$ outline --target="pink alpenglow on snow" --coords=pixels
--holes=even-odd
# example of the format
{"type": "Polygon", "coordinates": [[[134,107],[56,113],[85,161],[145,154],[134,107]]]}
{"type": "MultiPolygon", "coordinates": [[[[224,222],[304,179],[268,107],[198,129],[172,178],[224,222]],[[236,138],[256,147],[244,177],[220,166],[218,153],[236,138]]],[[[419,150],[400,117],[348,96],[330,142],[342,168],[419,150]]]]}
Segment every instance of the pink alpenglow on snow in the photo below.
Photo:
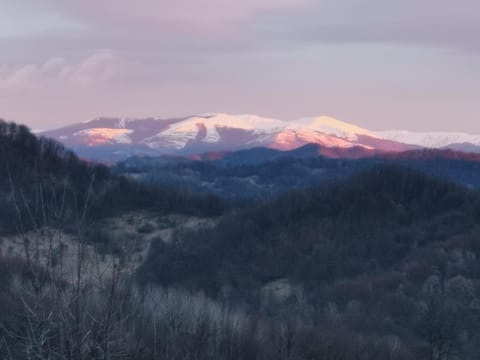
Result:
{"type": "MultiPolygon", "coordinates": [[[[418,133],[436,131],[435,140],[444,132],[480,133],[480,125],[477,100],[480,89],[480,74],[477,70],[480,47],[480,3],[475,0],[395,0],[389,1],[367,0],[211,0],[91,0],[75,1],[53,0],[0,1],[0,117],[27,124],[33,129],[53,129],[98,116],[144,118],[154,115],[170,117],[211,112],[264,114],[279,119],[297,119],[306,114],[327,113],[337,118],[352,119],[361,127],[374,130],[405,129],[418,133]]],[[[309,135],[300,135],[293,129],[286,136],[300,142],[309,135]]],[[[432,143],[428,138],[408,135],[407,141],[432,143]]],[[[303,125],[316,132],[315,119],[306,119],[303,125]]],[[[323,120],[321,124],[328,135],[328,127],[340,128],[323,120]]],[[[395,134],[385,136],[403,141],[404,135],[395,134]]],[[[207,134],[213,140],[217,136],[215,132],[207,134]]],[[[353,129],[342,129],[338,136],[353,129]]],[[[174,136],[168,140],[174,147],[174,136]]],[[[373,138],[372,134],[359,134],[373,138]]]]}

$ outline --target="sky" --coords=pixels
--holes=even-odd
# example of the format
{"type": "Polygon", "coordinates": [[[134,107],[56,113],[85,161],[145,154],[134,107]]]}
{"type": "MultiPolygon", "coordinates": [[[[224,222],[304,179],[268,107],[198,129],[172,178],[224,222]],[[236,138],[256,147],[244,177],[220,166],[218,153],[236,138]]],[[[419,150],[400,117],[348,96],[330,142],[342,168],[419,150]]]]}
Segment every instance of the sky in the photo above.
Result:
{"type": "Polygon", "coordinates": [[[136,117],[167,117],[216,112],[255,114],[287,120],[305,116],[326,115],[375,130],[395,129],[480,132],[480,2],[475,0],[130,0],[0,0],[0,117],[25,124],[34,129],[48,129],[101,116],[136,117]]]}

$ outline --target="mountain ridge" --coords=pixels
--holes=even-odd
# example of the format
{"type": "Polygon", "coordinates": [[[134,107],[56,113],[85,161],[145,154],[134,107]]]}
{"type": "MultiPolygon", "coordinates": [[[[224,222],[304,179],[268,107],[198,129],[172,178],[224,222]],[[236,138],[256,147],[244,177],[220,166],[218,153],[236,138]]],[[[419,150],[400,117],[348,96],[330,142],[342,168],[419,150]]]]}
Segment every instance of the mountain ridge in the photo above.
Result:
{"type": "MultiPolygon", "coordinates": [[[[166,119],[152,118],[97,118],[86,122],[69,125],[62,128],[41,132],[40,135],[51,137],[74,149],[81,157],[96,158],[94,148],[99,150],[99,158],[105,160],[123,159],[137,154],[147,154],[192,156],[204,153],[234,151],[258,147],[265,147],[280,150],[292,150],[308,144],[315,144],[331,150],[332,156],[358,157],[371,156],[380,152],[392,153],[425,148],[450,148],[454,150],[473,152],[480,152],[480,135],[442,132],[420,133],[405,131],[374,131],[327,116],[305,117],[288,121],[248,114],[234,115],[223,113],[216,113],[166,119]]],[[[328,156],[329,152],[325,150],[324,155],[328,156]]]]}

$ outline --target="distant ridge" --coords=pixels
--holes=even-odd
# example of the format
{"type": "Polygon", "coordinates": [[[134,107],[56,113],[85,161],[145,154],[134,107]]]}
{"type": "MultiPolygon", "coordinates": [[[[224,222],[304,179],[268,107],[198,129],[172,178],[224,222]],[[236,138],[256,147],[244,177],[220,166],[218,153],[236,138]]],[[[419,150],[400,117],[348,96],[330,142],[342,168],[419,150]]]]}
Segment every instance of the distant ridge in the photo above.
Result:
{"type": "Polygon", "coordinates": [[[371,151],[360,148],[351,148],[347,149],[337,148],[326,148],[316,144],[308,144],[295,149],[286,151],[262,147],[229,152],[222,152],[206,153],[193,156],[186,158],[192,160],[215,161],[219,161],[226,164],[239,165],[254,165],[276,160],[282,158],[304,158],[321,156],[333,159],[348,159],[371,158],[390,160],[453,160],[473,162],[480,162],[480,153],[474,153],[458,151],[451,149],[419,149],[396,152],[371,151]]]}
{"type": "Polygon", "coordinates": [[[236,115],[217,113],[170,119],[147,118],[141,119],[119,118],[99,118],[53,130],[45,131],[40,134],[53,138],[72,148],[82,157],[107,161],[121,160],[136,155],[151,155],[200,156],[197,154],[221,154],[246,149],[262,147],[279,150],[293,150],[308,144],[318,144],[318,154],[334,158],[354,158],[374,156],[380,153],[396,153],[423,148],[449,148],[461,151],[480,152],[480,136],[457,133],[416,133],[404,131],[392,131],[376,132],[326,116],[308,117],[290,121],[262,117],[255,115],[236,115]]]}

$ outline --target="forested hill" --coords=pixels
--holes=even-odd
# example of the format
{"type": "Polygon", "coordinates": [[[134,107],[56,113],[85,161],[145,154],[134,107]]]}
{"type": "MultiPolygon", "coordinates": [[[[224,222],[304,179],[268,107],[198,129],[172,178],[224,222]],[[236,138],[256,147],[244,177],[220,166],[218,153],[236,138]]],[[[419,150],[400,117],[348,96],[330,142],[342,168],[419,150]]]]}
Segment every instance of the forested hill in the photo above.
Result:
{"type": "Polygon", "coordinates": [[[0,205],[0,233],[9,232],[54,224],[58,225],[71,224],[135,209],[151,209],[162,213],[172,212],[185,213],[218,214],[222,209],[222,203],[214,197],[206,195],[195,195],[187,191],[164,187],[143,185],[113,174],[105,166],[82,161],[72,152],[66,149],[60,144],[50,139],[36,137],[26,126],[0,121],[0,205]]]}
{"type": "MultiPolygon", "coordinates": [[[[0,253],[0,358],[32,358],[32,348],[38,358],[86,358],[104,359],[110,348],[120,358],[153,359],[166,353],[165,359],[229,359],[234,360],[393,359],[479,359],[480,351],[480,194],[475,190],[404,167],[371,164],[366,168],[320,158],[271,161],[264,166],[265,177],[277,172],[291,178],[290,170],[297,166],[300,172],[317,167],[322,176],[345,166],[343,180],[336,176],[319,186],[294,190],[223,212],[223,202],[211,195],[198,195],[172,187],[147,185],[111,173],[107,167],[83,161],[54,141],[36,137],[25,127],[0,121],[0,235],[51,226],[61,231],[57,246],[38,252],[38,264],[8,253],[0,253]],[[86,240],[84,249],[91,251],[91,274],[80,281],[88,266],[82,251],[75,257],[76,239],[86,240]],[[63,271],[73,264],[72,279],[63,271]],[[81,230],[74,237],[71,227],[81,230]],[[175,213],[200,216],[170,216],[175,213]]],[[[3,245],[25,244],[25,254],[31,242],[47,241],[50,232],[34,231],[18,236],[2,236],[3,245]]],[[[194,164],[215,179],[206,161],[194,164]]],[[[260,169],[246,166],[224,170],[241,172],[260,169]]],[[[289,181],[279,187],[290,189],[289,181]]]]}
{"type": "Polygon", "coordinates": [[[340,183],[287,194],[267,204],[259,205],[226,218],[216,228],[179,233],[175,243],[156,242],[138,276],[144,281],[205,291],[215,297],[235,301],[245,301],[260,309],[266,293],[279,297],[290,312],[299,309],[311,321],[328,326],[329,314],[335,313],[336,321],[351,330],[360,329],[363,335],[373,332],[395,334],[411,345],[426,340],[417,330],[425,325],[425,312],[434,301],[449,322],[456,318],[460,323],[448,323],[457,333],[449,335],[455,342],[463,330],[466,337],[473,336],[474,316],[480,315],[471,308],[480,298],[480,266],[477,260],[480,255],[480,198],[478,192],[404,168],[380,166],[340,183]]]}
{"type": "Polygon", "coordinates": [[[263,148],[250,149],[231,153],[218,160],[209,160],[209,156],[195,161],[181,158],[135,157],[119,163],[113,168],[116,173],[133,176],[147,183],[162,185],[179,185],[195,191],[215,194],[228,200],[255,200],[273,197],[293,189],[301,189],[342,180],[360,171],[364,171],[381,164],[403,166],[418,170],[428,174],[444,178],[471,188],[480,189],[480,166],[479,155],[456,152],[448,150],[422,150],[379,156],[374,158],[352,159],[333,159],[319,156],[317,145],[309,145],[290,151],[280,151],[263,148]]]}
{"type": "Polygon", "coordinates": [[[479,224],[480,216],[480,198],[477,192],[404,168],[380,166],[335,185],[288,193],[276,200],[244,210],[239,213],[225,218],[216,228],[195,232],[180,234],[176,244],[158,246],[157,253],[152,253],[150,270],[156,270],[155,262],[162,269],[154,279],[166,283],[198,283],[215,294],[227,282],[233,286],[242,284],[257,285],[279,278],[295,278],[299,281],[321,282],[328,279],[335,279],[391,267],[404,261],[412,252],[440,241],[448,240],[454,235],[467,232],[479,224]],[[181,271],[169,272],[170,266],[179,266],[177,260],[190,265],[181,271]],[[200,274],[196,268],[203,268],[200,274]],[[171,256],[170,251],[179,257],[171,256]]]}

